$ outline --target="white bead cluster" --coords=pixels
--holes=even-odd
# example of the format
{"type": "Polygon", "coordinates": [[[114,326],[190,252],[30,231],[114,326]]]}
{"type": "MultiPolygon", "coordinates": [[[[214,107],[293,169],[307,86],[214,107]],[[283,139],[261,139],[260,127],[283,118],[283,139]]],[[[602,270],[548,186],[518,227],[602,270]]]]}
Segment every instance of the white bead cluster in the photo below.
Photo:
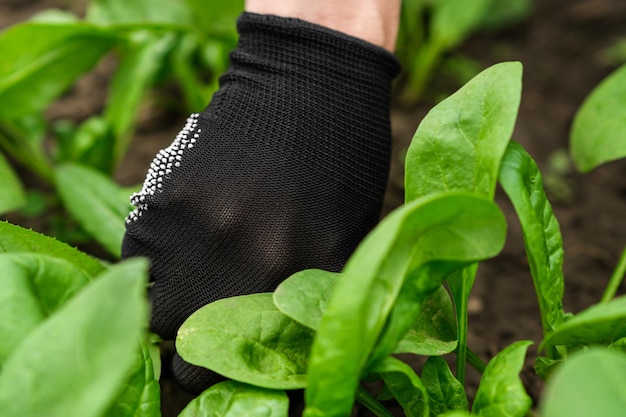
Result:
{"type": "Polygon", "coordinates": [[[178,134],[172,144],[167,148],[160,151],[156,156],[151,164],[141,190],[130,197],[131,204],[136,207],[128,216],[126,219],[127,224],[137,220],[148,208],[147,200],[157,192],[161,192],[164,182],[169,176],[175,168],[180,166],[184,150],[192,148],[200,136],[201,129],[197,127],[199,114],[195,113],[190,115],[184,127],[178,134]]]}

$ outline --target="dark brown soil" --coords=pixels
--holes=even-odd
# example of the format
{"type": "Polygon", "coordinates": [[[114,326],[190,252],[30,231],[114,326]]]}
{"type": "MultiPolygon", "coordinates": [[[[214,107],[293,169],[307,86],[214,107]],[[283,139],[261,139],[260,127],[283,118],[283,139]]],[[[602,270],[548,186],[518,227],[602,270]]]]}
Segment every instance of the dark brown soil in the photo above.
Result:
{"type": "MultiPolygon", "coordinates": [[[[572,170],[563,174],[553,171],[551,156],[568,149],[568,135],[574,114],[588,93],[621,62],[608,62],[604,51],[626,36],[626,3],[621,0],[536,0],[535,11],[527,21],[504,32],[477,35],[468,40],[460,50],[464,55],[476,60],[484,67],[506,60],[520,60],[524,66],[524,89],[518,121],[514,136],[534,157],[547,177],[554,210],[560,222],[564,239],[566,288],[564,304],[567,311],[577,312],[598,301],[626,242],[626,160],[610,163],[584,176],[572,170]]],[[[535,341],[535,347],[541,339],[541,328],[537,304],[525,256],[520,228],[504,193],[498,192],[497,198],[509,219],[509,235],[506,247],[499,257],[482,265],[470,301],[471,309],[469,343],[472,350],[486,361],[511,342],[524,339],[535,341]]],[[[169,145],[182,123],[182,114],[173,122],[168,119],[155,125],[144,123],[137,133],[130,153],[117,174],[118,180],[126,185],[139,183],[156,151],[169,145]]],[[[395,105],[392,116],[394,133],[394,162],[385,207],[387,212],[401,203],[403,198],[401,155],[407,147],[418,124],[433,103],[423,103],[413,107],[395,105]]],[[[48,113],[52,117],[86,118],[85,109],[96,112],[101,108],[107,71],[105,66],[82,80],[73,91],[48,113]]],[[[60,4],[78,11],[84,2],[67,0],[16,1],[0,0],[0,28],[28,17],[36,10],[60,4]]],[[[167,378],[163,384],[163,409],[165,417],[174,416],[191,397],[181,392],[167,378]]],[[[531,347],[522,376],[535,401],[539,398],[542,384],[531,369],[537,350],[531,347]]],[[[475,390],[479,375],[470,371],[468,378],[475,390]]],[[[620,295],[626,289],[622,284],[620,295]]]]}

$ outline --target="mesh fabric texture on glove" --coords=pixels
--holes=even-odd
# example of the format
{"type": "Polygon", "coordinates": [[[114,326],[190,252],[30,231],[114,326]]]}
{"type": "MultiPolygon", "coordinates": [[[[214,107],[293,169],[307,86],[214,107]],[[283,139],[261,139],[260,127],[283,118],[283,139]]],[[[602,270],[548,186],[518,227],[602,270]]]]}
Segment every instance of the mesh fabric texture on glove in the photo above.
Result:
{"type": "MultiPolygon", "coordinates": [[[[144,256],[151,260],[151,279],[155,282],[148,293],[152,306],[151,329],[165,339],[173,339],[184,320],[197,309],[217,299],[244,294],[273,291],[278,284],[293,273],[310,267],[339,272],[357,245],[378,222],[388,174],[390,151],[389,99],[392,80],[400,68],[392,54],[366,42],[302,20],[246,13],[238,19],[239,45],[231,54],[231,66],[220,80],[220,87],[204,112],[191,116],[170,147],[159,152],[150,168],[142,190],[131,198],[136,208],[128,217],[122,251],[123,257],[144,256]]],[[[179,358],[174,362],[177,378],[188,391],[197,392],[205,388],[211,379],[205,371],[187,365],[179,358]]]]}

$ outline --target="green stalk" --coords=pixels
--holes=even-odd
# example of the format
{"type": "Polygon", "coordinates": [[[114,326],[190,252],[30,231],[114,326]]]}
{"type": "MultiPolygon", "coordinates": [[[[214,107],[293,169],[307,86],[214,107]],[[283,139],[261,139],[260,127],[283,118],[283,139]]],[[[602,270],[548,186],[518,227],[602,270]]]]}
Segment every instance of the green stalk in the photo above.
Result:
{"type": "Polygon", "coordinates": [[[600,303],[606,303],[613,299],[626,273],[626,246],[621,255],[620,259],[616,268],[613,273],[601,300],[600,303]]]}
{"type": "Polygon", "coordinates": [[[486,369],[486,365],[479,356],[470,349],[466,347],[466,350],[467,362],[479,372],[482,374],[485,370],[486,369]]]}
{"type": "Polygon", "coordinates": [[[464,296],[469,293],[466,269],[461,272],[461,292],[463,295],[456,302],[458,325],[458,342],[457,351],[456,374],[457,379],[464,387],[465,370],[467,359],[467,344],[468,322],[468,297],[464,296]]]}
{"type": "Polygon", "coordinates": [[[386,408],[367,391],[363,386],[359,385],[356,392],[356,400],[364,406],[378,417],[393,417],[393,414],[386,408]]]}

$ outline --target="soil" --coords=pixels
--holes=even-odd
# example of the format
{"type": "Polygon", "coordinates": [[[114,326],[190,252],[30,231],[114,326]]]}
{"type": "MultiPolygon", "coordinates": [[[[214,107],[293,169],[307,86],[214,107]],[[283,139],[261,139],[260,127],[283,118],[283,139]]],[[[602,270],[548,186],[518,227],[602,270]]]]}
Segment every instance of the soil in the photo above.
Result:
{"type": "MultiPolygon", "coordinates": [[[[518,60],[524,64],[523,95],[514,136],[534,157],[547,178],[547,187],[564,238],[566,290],[563,304],[568,312],[577,312],[598,301],[626,242],[626,223],[622,217],[626,212],[626,160],[609,163],[584,176],[572,168],[563,173],[555,169],[552,159],[567,150],[569,130],[576,111],[592,89],[621,62],[610,62],[605,51],[626,36],[626,3],[621,0],[537,0],[532,15],[525,21],[505,31],[474,35],[461,48],[459,53],[480,63],[482,68],[501,61],[518,60]]],[[[515,340],[534,340],[522,376],[529,393],[537,401],[543,385],[532,369],[537,345],[542,335],[537,303],[525,256],[520,227],[504,194],[499,190],[496,197],[509,219],[509,233],[506,246],[500,256],[481,265],[470,302],[469,347],[485,361],[515,340]]],[[[117,175],[118,182],[128,185],[140,183],[155,152],[169,144],[182,124],[184,114],[173,117],[156,117],[154,109],[147,109],[145,119],[135,136],[132,148],[117,175]]],[[[401,157],[420,121],[433,104],[426,101],[414,106],[394,104],[392,115],[394,138],[393,166],[385,206],[385,213],[401,204],[403,199],[401,157]]],[[[48,111],[50,119],[65,117],[81,119],[102,108],[108,71],[106,63],[83,79],[58,103],[48,111]]],[[[0,28],[25,19],[35,11],[56,5],[78,11],[85,5],[82,0],[54,0],[28,1],[0,0],[0,28]]],[[[192,398],[178,389],[167,377],[163,379],[163,416],[174,416],[192,398]]],[[[468,377],[473,391],[477,385],[479,374],[469,371],[468,377]]],[[[434,79],[433,85],[445,85],[450,81],[434,79]]],[[[357,411],[358,415],[370,415],[365,411],[357,411]]],[[[622,285],[620,295],[626,288],[622,285]]]]}

